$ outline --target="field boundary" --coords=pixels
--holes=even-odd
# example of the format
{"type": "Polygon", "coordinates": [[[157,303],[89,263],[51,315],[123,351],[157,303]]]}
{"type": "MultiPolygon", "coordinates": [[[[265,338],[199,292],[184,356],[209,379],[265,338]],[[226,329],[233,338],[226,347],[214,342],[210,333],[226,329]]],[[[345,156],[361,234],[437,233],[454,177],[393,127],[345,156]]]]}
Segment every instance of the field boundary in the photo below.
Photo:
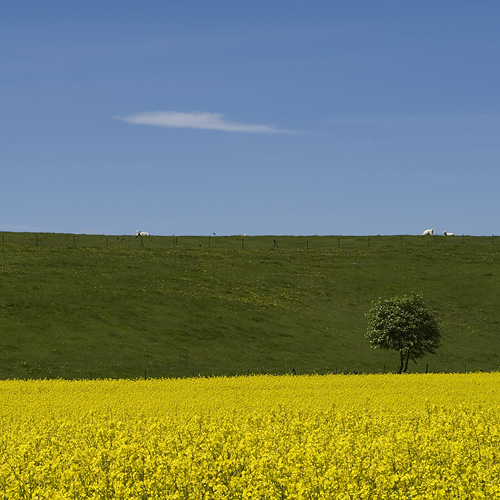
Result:
{"type": "Polygon", "coordinates": [[[255,236],[240,235],[218,236],[147,236],[143,237],[132,235],[97,235],[57,233],[0,232],[0,245],[5,246],[41,247],[46,248],[100,248],[113,247],[147,249],[200,249],[243,250],[270,249],[274,250],[351,249],[410,246],[427,248],[432,247],[441,248],[456,247],[462,245],[480,245],[484,247],[496,248],[500,247],[499,236],[472,236],[464,235],[450,236],[434,235],[430,236],[404,235],[377,235],[355,236],[348,235],[302,236],[275,236],[271,235],[255,236]]]}
{"type": "MultiPolygon", "coordinates": [[[[365,375],[398,374],[397,362],[393,365],[385,364],[374,370],[362,370],[354,368],[340,367],[333,366],[329,368],[310,370],[301,370],[294,367],[283,369],[273,369],[265,368],[254,370],[247,369],[228,373],[223,373],[215,371],[200,370],[194,365],[189,372],[182,375],[173,374],[166,369],[155,367],[148,367],[138,371],[135,375],[131,374],[129,376],[116,378],[144,380],[152,379],[189,378],[245,377],[262,375],[277,376],[309,376],[316,375],[320,376],[337,375],[365,375]]],[[[469,364],[465,364],[461,366],[457,363],[455,369],[445,371],[436,369],[436,365],[432,366],[428,363],[421,363],[406,373],[400,375],[419,375],[447,373],[463,374],[474,373],[491,373],[500,372],[500,367],[485,370],[469,364]]],[[[51,369],[48,379],[69,380],[103,380],[115,377],[96,369],[83,370],[70,376],[63,370],[51,369]]],[[[47,374],[40,374],[36,366],[28,366],[24,376],[15,375],[16,380],[28,380],[47,379],[47,374]]],[[[2,376],[0,381],[13,380],[11,376],[2,376]]]]}

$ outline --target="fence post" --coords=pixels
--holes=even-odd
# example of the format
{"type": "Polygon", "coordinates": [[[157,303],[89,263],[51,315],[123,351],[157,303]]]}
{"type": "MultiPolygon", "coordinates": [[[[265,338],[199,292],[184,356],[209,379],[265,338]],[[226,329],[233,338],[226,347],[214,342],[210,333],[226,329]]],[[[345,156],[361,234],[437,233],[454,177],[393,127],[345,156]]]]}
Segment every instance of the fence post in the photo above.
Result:
{"type": "Polygon", "coordinates": [[[401,245],[403,245],[403,235],[400,236],[401,245]]]}
{"type": "Polygon", "coordinates": [[[36,239],[35,237],[36,242],[35,240],[35,245],[38,246],[39,244],[38,238],[38,234],[36,234],[36,239]]]}
{"type": "Polygon", "coordinates": [[[338,249],[340,246],[340,237],[338,237],[338,249]]]}
{"type": "Polygon", "coordinates": [[[307,238],[306,240],[306,247],[308,250],[309,247],[309,243],[307,238]]]}

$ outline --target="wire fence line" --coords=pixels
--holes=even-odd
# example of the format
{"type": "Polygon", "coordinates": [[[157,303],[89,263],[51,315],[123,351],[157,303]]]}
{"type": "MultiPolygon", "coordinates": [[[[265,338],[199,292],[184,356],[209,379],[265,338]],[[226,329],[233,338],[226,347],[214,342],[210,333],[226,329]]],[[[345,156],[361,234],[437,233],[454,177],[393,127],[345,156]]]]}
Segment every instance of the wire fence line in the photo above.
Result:
{"type": "Polygon", "coordinates": [[[377,235],[359,236],[338,235],[318,236],[253,236],[241,235],[219,236],[147,236],[123,235],[96,235],[53,233],[28,233],[0,232],[0,245],[7,245],[52,248],[83,248],[87,247],[96,248],[115,247],[161,249],[212,249],[255,250],[259,249],[288,250],[329,249],[337,248],[352,249],[394,247],[403,246],[429,248],[451,248],[466,245],[481,248],[500,248],[499,236],[470,236],[466,235],[454,236],[377,235]]]}

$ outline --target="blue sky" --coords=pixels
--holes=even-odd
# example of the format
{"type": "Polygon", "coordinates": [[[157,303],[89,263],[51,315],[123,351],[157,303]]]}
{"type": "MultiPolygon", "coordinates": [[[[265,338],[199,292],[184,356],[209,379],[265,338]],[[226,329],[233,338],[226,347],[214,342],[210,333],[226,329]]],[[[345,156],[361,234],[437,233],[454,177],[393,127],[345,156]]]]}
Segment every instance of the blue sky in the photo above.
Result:
{"type": "Polygon", "coordinates": [[[496,1],[275,0],[207,1],[19,1],[2,3],[0,20],[0,174],[3,183],[0,201],[0,230],[111,234],[135,234],[137,228],[157,235],[264,234],[322,235],[421,234],[426,228],[472,235],[500,234],[500,3],[496,1]]]}

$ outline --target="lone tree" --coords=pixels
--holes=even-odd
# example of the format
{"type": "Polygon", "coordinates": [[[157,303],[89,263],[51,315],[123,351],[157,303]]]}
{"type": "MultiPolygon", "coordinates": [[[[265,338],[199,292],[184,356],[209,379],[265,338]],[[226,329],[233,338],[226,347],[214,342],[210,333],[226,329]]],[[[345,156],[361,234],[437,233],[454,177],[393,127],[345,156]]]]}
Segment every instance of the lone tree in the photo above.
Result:
{"type": "Polygon", "coordinates": [[[400,355],[400,365],[398,373],[406,372],[409,359],[416,361],[428,353],[433,353],[440,345],[440,334],[437,322],[427,309],[421,295],[413,293],[411,296],[395,297],[390,299],[374,301],[371,308],[366,315],[368,319],[368,327],[365,337],[369,339],[373,348],[392,349],[399,351],[400,355]]]}

